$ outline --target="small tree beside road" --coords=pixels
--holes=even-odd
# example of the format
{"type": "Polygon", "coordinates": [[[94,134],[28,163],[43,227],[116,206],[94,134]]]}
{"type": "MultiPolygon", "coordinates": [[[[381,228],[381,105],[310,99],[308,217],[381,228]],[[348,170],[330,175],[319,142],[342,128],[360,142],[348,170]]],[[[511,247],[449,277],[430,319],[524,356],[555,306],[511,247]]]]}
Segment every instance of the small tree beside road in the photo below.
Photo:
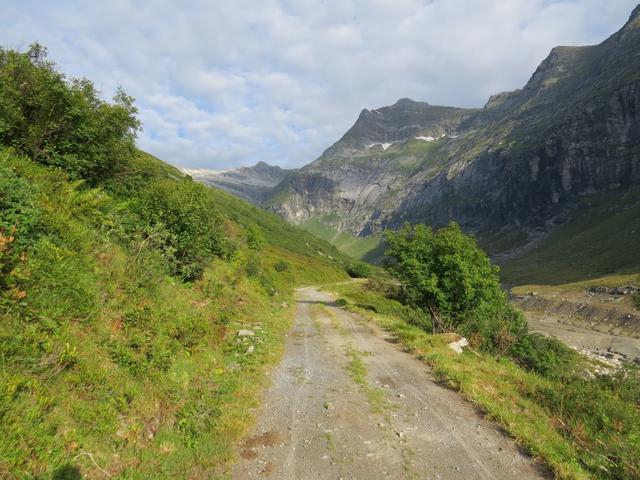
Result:
{"type": "Polygon", "coordinates": [[[406,226],[396,232],[386,231],[387,250],[386,255],[389,259],[386,267],[400,282],[407,302],[421,308],[431,315],[433,333],[452,331],[468,336],[477,347],[505,351],[526,329],[525,321],[509,304],[499,282],[498,267],[492,265],[486,253],[480,249],[473,237],[463,233],[459,226],[452,222],[446,227],[436,231],[424,225],[406,226]]]}

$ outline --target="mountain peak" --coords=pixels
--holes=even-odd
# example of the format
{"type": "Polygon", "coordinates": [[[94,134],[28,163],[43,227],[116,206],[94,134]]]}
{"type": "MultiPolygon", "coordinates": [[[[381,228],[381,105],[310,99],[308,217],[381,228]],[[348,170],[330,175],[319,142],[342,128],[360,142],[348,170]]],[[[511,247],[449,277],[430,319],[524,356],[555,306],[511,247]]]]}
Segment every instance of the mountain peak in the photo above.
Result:
{"type": "Polygon", "coordinates": [[[618,33],[624,35],[625,31],[626,32],[632,31],[637,29],[640,30],[640,4],[633,9],[630,15],[628,20],[625,24],[622,29],[622,30],[618,33]]]}
{"type": "MultiPolygon", "coordinates": [[[[393,106],[412,105],[417,103],[419,103],[407,97],[403,97],[405,98],[400,98],[393,106]]],[[[425,103],[427,102],[422,102],[425,103]]]]}
{"type": "Polygon", "coordinates": [[[275,167],[263,161],[259,161],[259,162],[255,164],[253,168],[270,168],[275,167]]]}

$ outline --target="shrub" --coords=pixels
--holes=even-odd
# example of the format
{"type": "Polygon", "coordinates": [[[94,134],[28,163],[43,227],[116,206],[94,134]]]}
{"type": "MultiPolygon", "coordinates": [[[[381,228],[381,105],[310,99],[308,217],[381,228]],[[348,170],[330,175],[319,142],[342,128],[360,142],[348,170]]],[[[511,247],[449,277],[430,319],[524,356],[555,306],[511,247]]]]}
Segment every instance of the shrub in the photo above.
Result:
{"type": "Polygon", "coordinates": [[[46,48],[34,43],[25,53],[0,48],[0,142],[40,163],[61,167],[73,177],[97,180],[110,176],[131,159],[135,151],[134,141],[140,125],[135,116],[137,111],[133,104],[133,99],[119,89],[112,104],[100,100],[92,83],[85,79],[68,79],[56,70],[54,64],[47,59],[46,48]]]}
{"type": "Polygon", "coordinates": [[[174,274],[186,280],[192,280],[200,276],[207,260],[213,257],[229,258],[234,253],[234,246],[227,237],[223,220],[211,195],[208,187],[185,179],[181,181],[167,179],[156,181],[143,188],[139,195],[134,208],[141,218],[144,226],[152,231],[161,232],[165,229],[168,234],[158,234],[153,242],[159,243],[158,248],[164,253],[172,267],[174,274]]]}
{"type": "Polygon", "coordinates": [[[402,290],[400,286],[392,282],[386,280],[382,280],[378,278],[369,278],[362,286],[367,290],[380,294],[385,298],[394,300],[402,302],[404,299],[402,290]]]}
{"type": "Polygon", "coordinates": [[[72,319],[83,320],[89,319],[95,314],[99,299],[100,288],[97,282],[97,277],[93,260],[82,252],[75,251],[57,244],[58,239],[50,237],[44,237],[35,243],[31,255],[25,265],[23,278],[20,282],[27,294],[23,302],[27,305],[30,311],[40,312],[40,316],[57,321],[72,319]]]}
{"type": "Polygon", "coordinates": [[[266,241],[263,233],[261,229],[257,226],[253,226],[248,228],[247,233],[247,245],[249,249],[258,251],[263,249],[265,245],[266,241]]]}
{"type": "Polygon", "coordinates": [[[274,264],[274,268],[277,272],[281,273],[289,270],[290,266],[289,263],[283,260],[280,260],[274,264]]]}
{"type": "Polygon", "coordinates": [[[364,278],[368,277],[371,273],[371,268],[367,263],[363,262],[358,262],[347,265],[346,270],[347,274],[352,278],[364,278]]]}
{"type": "Polygon", "coordinates": [[[397,232],[386,232],[387,249],[385,253],[390,260],[387,264],[388,270],[397,277],[403,288],[404,296],[409,303],[430,312],[434,332],[456,330],[467,335],[475,335],[477,345],[490,350],[505,351],[526,328],[525,320],[513,310],[500,286],[497,267],[491,264],[487,255],[478,246],[474,238],[463,233],[457,224],[452,222],[446,227],[435,232],[425,225],[407,226],[397,232]]]}
{"type": "Polygon", "coordinates": [[[510,356],[519,364],[523,367],[545,376],[552,377],[561,377],[568,373],[571,373],[572,368],[576,362],[577,354],[555,338],[550,338],[537,333],[529,333],[520,337],[511,347],[509,351],[510,356]]]}
{"type": "Polygon", "coordinates": [[[247,276],[255,278],[259,277],[262,273],[262,263],[260,257],[254,254],[250,254],[246,261],[245,268],[245,272],[247,276]]]}
{"type": "Polygon", "coordinates": [[[176,272],[179,268],[176,262],[175,249],[176,240],[174,235],[166,229],[164,224],[160,223],[155,225],[143,225],[136,230],[131,237],[131,248],[134,253],[134,262],[129,265],[129,269],[138,280],[136,285],[146,289],[153,290],[163,274],[176,272]]]}
{"type": "Polygon", "coordinates": [[[26,252],[35,241],[40,231],[40,211],[35,205],[35,192],[26,181],[20,178],[7,166],[0,165],[0,290],[8,288],[10,283],[10,274],[25,256],[26,252]]]}

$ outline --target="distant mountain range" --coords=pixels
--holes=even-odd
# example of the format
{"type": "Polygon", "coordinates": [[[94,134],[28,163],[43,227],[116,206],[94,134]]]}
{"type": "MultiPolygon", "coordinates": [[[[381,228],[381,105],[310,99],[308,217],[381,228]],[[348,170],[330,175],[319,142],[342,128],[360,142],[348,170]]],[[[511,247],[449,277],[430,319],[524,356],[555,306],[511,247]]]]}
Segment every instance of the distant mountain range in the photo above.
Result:
{"type": "MultiPolygon", "coordinates": [[[[317,220],[336,231],[364,237],[409,222],[425,222],[437,226],[453,220],[485,239],[508,236],[510,240],[495,247],[496,251],[513,249],[566,221],[568,214],[581,206],[582,198],[616,192],[640,185],[640,9],[638,5],[622,29],[597,46],[555,47],[522,89],[493,95],[481,110],[436,106],[404,98],[388,107],[362,111],[352,128],[318,158],[298,171],[281,171],[268,175],[242,169],[202,179],[258,203],[296,224],[317,220]]],[[[624,210],[627,206],[619,203],[615,208],[624,210]]],[[[257,170],[270,171],[266,165],[257,170]]]]}
{"type": "Polygon", "coordinates": [[[272,166],[264,162],[259,162],[251,167],[245,167],[220,171],[204,169],[182,169],[184,173],[188,174],[193,178],[206,184],[220,188],[255,204],[260,205],[271,193],[273,189],[291,174],[297,171],[284,169],[277,166],[272,166]]]}

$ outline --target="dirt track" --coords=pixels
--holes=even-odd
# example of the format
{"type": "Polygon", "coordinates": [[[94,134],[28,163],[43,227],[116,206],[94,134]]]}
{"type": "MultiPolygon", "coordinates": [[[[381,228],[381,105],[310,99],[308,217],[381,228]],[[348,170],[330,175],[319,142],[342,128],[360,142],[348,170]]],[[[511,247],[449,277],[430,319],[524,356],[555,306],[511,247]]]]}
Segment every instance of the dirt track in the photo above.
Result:
{"type": "Polygon", "coordinates": [[[314,288],[298,289],[296,321],[287,341],[284,359],[273,373],[273,385],[266,393],[255,430],[239,447],[240,460],[232,469],[231,476],[235,479],[271,478],[282,480],[330,479],[359,480],[396,479],[520,479],[544,478],[548,475],[529,458],[493,424],[485,420],[466,402],[455,393],[435,383],[426,366],[394,345],[391,338],[369,326],[358,317],[334,306],[331,296],[314,288]]]}

